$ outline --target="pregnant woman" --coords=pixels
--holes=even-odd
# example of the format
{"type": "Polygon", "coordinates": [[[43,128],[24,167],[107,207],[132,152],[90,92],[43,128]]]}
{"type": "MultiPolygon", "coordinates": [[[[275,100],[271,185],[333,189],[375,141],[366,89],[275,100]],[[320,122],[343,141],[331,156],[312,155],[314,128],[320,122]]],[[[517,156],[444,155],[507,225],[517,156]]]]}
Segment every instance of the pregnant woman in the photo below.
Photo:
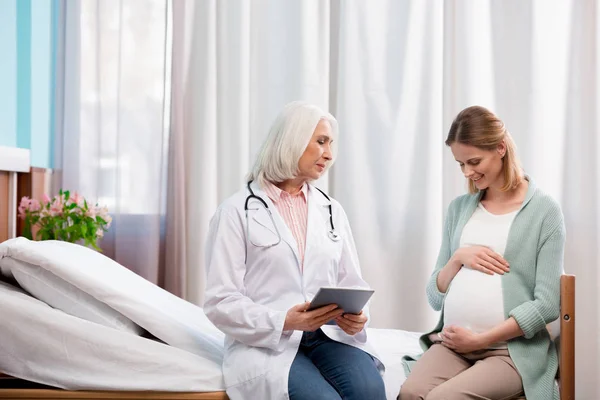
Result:
{"type": "Polygon", "coordinates": [[[559,399],[554,380],[558,365],[557,352],[545,325],[559,317],[560,281],[563,265],[565,230],[561,209],[557,203],[535,186],[534,181],[521,170],[514,143],[503,122],[495,115],[484,107],[474,106],[461,111],[452,124],[446,141],[468,182],[469,194],[458,197],[449,206],[444,228],[442,244],[436,265],[426,290],[429,303],[435,311],[441,310],[440,320],[434,330],[420,338],[425,353],[417,360],[405,360],[408,377],[400,391],[400,400],[423,399],[513,399],[525,394],[528,399],[559,399]]]}

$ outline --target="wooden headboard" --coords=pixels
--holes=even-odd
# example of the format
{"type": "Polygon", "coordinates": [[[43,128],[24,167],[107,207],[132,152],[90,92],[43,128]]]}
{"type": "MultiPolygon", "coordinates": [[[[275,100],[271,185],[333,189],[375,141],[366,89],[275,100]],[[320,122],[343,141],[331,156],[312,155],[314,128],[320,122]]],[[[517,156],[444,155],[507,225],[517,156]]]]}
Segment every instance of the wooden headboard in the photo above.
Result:
{"type": "Polygon", "coordinates": [[[18,179],[18,173],[29,173],[31,168],[30,165],[30,151],[25,149],[6,147],[0,146],[0,243],[17,235],[18,179]]]}
{"type": "Polygon", "coordinates": [[[21,221],[17,217],[17,212],[20,199],[24,196],[41,200],[43,194],[46,193],[50,194],[50,189],[52,170],[43,168],[31,167],[30,162],[30,150],[18,148],[0,146],[0,242],[20,235],[22,231],[21,221]]]}

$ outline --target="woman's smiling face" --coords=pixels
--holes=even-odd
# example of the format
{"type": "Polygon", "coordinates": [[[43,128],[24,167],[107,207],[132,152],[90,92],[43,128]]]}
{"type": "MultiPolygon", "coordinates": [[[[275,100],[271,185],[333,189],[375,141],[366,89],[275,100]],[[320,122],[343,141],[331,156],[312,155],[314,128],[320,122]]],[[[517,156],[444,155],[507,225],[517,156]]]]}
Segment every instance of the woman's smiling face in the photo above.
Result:
{"type": "Polygon", "coordinates": [[[499,188],[504,184],[503,167],[503,159],[506,149],[503,142],[495,150],[484,150],[477,147],[456,142],[453,142],[450,147],[455,159],[459,164],[464,175],[468,179],[472,180],[478,190],[483,190],[490,187],[499,188]]]}

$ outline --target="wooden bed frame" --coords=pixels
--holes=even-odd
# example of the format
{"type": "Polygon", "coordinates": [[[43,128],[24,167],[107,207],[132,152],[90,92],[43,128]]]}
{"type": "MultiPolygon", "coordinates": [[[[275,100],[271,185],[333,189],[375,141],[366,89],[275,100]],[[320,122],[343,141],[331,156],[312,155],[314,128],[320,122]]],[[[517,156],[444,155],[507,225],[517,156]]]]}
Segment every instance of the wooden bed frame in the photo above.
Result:
{"type": "Polygon", "coordinates": [[[70,391],[59,389],[12,389],[0,389],[0,399],[67,399],[71,400],[106,399],[150,400],[229,400],[224,391],[199,393],[199,392],[188,393],[184,392],[155,392],[133,391],[129,392],[123,391],[70,391]]]}
{"type": "MultiPolygon", "coordinates": [[[[48,171],[31,168],[29,164],[29,150],[0,147],[0,242],[16,236],[17,232],[16,209],[18,205],[17,196],[27,196],[40,197],[48,188],[48,171]]],[[[224,391],[199,393],[136,391],[72,391],[54,388],[22,380],[5,375],[0,372],[0,399],[130,399],[179,400],[227,400],[228,398],[224,391]]],[[[559,361],[559,383],[561,400],[575,400],[575,275],[562,275],[561,280],[560,344],[559,361]]]]}
{"type": "Polygon", "coordinates": [[[568,275],[566,274],[561,276],[561,299],[560,322],[559,357],[559,372],[558,376],[559,380],[560,396],[560,400],[575,400],[575,326],[576,322],[575,317],[575,287],[576,289],[575,275],[568,275]]]}

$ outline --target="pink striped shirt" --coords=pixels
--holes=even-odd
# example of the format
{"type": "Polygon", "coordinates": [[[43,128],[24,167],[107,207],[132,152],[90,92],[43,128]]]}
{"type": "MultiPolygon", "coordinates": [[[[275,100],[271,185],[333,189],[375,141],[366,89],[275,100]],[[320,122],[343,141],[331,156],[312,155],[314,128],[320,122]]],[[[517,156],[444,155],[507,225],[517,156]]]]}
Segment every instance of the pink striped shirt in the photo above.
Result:
{"type": "Polygon", "coordinates": [[[291,231],[298,246],[298,252],[300,259],[301,269],[303,265],[306,242],[307,224],[308,209],[307,202],[307,192],[308,188],[305,183],[298,194],[292,195],[282,190],[269,182],[264,189],[269,198],[273,201],[279,213],[282,217],[291,231]]]}

